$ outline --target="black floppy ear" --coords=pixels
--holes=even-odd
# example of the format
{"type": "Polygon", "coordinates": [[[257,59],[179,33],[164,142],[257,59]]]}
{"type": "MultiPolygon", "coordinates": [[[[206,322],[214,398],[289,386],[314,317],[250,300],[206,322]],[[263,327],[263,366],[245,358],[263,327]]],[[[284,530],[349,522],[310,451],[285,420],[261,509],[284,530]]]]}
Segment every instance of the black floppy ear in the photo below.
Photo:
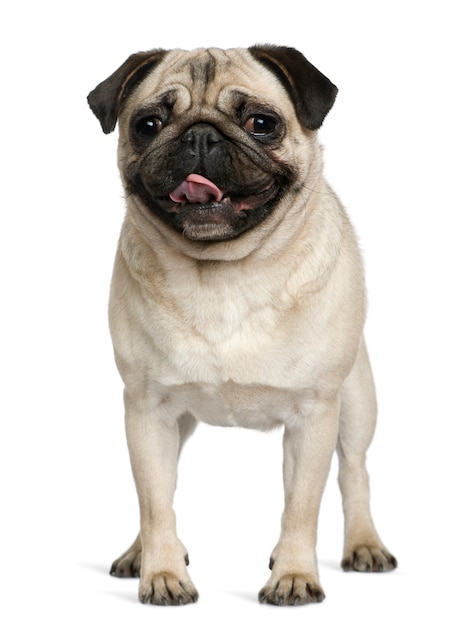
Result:
{"type": "Polygon", "coordinates": [[[338,90],[333,83],[310,63],[300,52],[293,48],[270,45],[259,45],[248,48],[254,57],[277,76],[289,94],[294,103],[298,117],[305,126],[312,130],[318,129],[334,103],[338,90]]]}
{"type": "Polygon", "coordinates": [[[87,99],[90,107],[93,112],[100,121],[103,131],[107,134],[113,131],[115,127],[122,103],[134,85],[138,84],[146,75],[151,68],[164,58],[167,51],[163,50],[154,50],[146,52],[142,52],[131,55],[112,75],[102,82],[89,94],[87,99]]]}

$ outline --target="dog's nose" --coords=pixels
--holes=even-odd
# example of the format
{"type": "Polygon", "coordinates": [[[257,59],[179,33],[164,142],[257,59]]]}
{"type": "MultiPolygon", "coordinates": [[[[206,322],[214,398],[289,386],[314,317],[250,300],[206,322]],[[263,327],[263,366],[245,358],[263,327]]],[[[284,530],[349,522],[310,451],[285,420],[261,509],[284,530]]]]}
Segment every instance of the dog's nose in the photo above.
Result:
{"type": "Polygon", "coordinates": [[[184,134],[182,138],[182,142],[189,144],[188,149],[193,156],[206,156],[212,151],[214,147],[222,141],[223,137],[219,131],[212,125],[204,123],[199,123],[189,128],[184,134]]]}

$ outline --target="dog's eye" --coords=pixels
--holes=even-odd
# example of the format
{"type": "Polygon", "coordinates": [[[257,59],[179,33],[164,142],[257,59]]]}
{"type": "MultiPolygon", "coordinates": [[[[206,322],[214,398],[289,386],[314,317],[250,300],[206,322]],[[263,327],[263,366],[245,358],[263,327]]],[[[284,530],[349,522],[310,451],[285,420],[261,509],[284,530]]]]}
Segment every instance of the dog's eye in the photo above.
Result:
{"type": "Polygon", "coordinates": [[[163,124],[160,119],[152,116],[140,119],[136,122],[135,127],[135,131],[137,135],[145,139],[152,139],[161,129],[163,124]]]}
{"type": "Polygon", "coordinates": [[[265,115],[253,115],[247,119],[244,125],[245,130],[255,137],[262,137],[273,133],[277,125],[277,120],[271,116],[265,115]]]}

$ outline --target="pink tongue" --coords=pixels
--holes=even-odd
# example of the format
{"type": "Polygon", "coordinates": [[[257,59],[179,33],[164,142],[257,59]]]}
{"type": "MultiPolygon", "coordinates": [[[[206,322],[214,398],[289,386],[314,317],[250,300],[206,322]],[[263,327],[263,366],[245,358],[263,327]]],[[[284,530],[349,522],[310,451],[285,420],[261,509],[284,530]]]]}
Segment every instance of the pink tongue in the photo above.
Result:
{"type": "Polygon", "coordinates": [[[178,187],[169,194],[171,199],[175,202],[180,203],[206,203],[214,200],[218,202],[222,199],[223,193],[216,185],[201,175],[195,174],[190,174],[178,187]]]}

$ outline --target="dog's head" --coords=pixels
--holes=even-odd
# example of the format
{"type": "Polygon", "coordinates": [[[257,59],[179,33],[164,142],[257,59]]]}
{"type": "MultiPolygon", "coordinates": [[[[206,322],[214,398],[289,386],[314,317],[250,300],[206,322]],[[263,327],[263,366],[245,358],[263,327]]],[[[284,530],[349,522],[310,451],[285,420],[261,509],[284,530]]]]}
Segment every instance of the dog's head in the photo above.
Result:
{"type": "Polygon", "coordinates": [[[319,128],[333,104],[337,91],[336,87],[295,49],[271,46],[257,46],[247,49],[200,49],[189,52],[180,50],[167,51],[157,50],[132,55],[124,64],[90,93],[87,100],[106,134],[113,131],[118,119],[120,128],[119,165],[128,195],[136,198],[136,204],[190,240],[211,242],[233,239],[264,221],[289,193],[299,193],[308,170],[313,131],[319,128]]]}

